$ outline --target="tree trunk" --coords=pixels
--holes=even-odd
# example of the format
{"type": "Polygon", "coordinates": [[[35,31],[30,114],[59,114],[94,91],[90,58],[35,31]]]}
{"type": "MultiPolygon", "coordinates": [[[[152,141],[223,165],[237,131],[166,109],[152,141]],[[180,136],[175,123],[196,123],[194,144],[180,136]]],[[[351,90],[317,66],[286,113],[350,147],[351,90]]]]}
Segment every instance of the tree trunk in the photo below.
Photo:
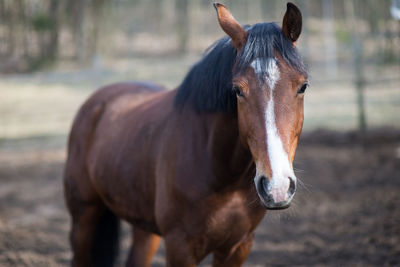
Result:
{"type": "Polygon", "coordinates": [[[8,39],[7,37],[8,42],[7,53],[10,58],[14,56],[16,44],[15,35],[15,27],[14,8],[13,4],[6,14],[5,20],[8,25],[8,39]]]}
{"type": "Polygon", "coordinates": [[[58,49],[59,29],[59,5],[60,1],[58,0],[52,0],[50,1],[49,12],[49,17],[52,22],[52,26],[50,32],[50,39],[48,43],[48,48],[47,55],[50,60],[54,60],[57,58],[58,54],[58,49]]]}
{"type": "Polygon", "coordinates": [[[86,13],[87,1],[88,0],[74,0],[73,3],[73,10],[72,8],[73,16],[73,33],[75,45],[75,54],[78,61],[83,62],[87,60],[87,52],[86,41],[84,33],[85,23],[84,17],[86,13]]]}
{"type": "MultiPolygon", "coordinates": [[[[4,27],[4,23],[6,20],[6,14],[4,0],[0,0],[0,22],[2,26],[3,27],[4,27]]],[[[4,55],[6,53],[6,49],[3,47],[6,47],[6,42],[1,42],[0,51],[0,55],[4,55]]]]}
{"type": "Polygon", "coordinates": [[[176,0],[176,27],[178,38],[178,51],[183,53],[187,51],[187,46],[189,34],[189,21],[188,14],[189,10],[188,7],[189,5],[188,0],[176,0]]]}
{"type": "Polygon", "coordinates": [[[334,22],[333,9],[332,0],[323,0],[322,4],[323,16],[324,23],[323,28],[324,39],[325,45],[325,70],[328,75],[336,77],[337,75],[337,49],[335,35],[334,22]]]}
{"type": "Polygon", "coordinates": [[[18,12],[18,18],[20,25],[20,31],[18,34],[19,36],[18,41],[22,43],[19,44],[22,46],[22,56],[26,57],[28,54],[28,40],[27,35],[26,18],[24,1],[22,0],[16,0],[18,12]]]}
{"type": "Polygon", "coordinates": [[[363,70],[363,57],[362,45],[360,35],[357,29],[357,22],[353,2],[351,1],[346,1],[345,4],[346,16],[348,21],[351,26],[353,39],[353,49],[354,63],[355,81],[356,93],[357,97],[358,117],[358,128],[363,137],[364,136],[367,128],[365,106],[364,94],[365,80],[363,70]]]}

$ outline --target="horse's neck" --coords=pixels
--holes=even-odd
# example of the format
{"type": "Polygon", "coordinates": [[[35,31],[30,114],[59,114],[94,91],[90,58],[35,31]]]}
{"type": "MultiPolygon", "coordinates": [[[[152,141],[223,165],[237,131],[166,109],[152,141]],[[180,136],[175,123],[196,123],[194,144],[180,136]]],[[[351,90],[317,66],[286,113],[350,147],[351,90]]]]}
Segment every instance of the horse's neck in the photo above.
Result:
{"type": "Polygon", "coordinates": [[[246,184],[250,184],[246,180],[254,175],[254,164],[249,150],[240,140],[239,136],[238,121],[236,116],[231,114],[216,114],[211,122],[209,139],[211,151],[211,155],[213,162],[213,170],[220,183],[228,182],[230,183],[234,182],[239,182],[244,179],[246,184]]]}

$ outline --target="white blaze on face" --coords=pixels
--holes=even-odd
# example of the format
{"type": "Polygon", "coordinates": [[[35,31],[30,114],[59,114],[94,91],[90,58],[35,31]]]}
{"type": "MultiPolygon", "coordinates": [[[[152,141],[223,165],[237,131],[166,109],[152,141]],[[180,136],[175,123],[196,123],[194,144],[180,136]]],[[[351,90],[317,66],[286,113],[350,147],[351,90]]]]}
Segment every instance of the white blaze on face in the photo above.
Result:
{"type": "MultiPolygon", "coordinates": [[[[287,201],[288,200],[286,195],[288,191],[290,183],[289,177],[293,178],[293,182],[296,182],[296,178],[281,140],[276,124],[276,118],[274,110],[274,91],[276,83],[280,80],[280,72],[275,59],[269,59],[267,64],[263,63],[260,59],[255,59],[251,65],[256,73],[256,74],[267,73],[265,78],[270,92],[269,96],[270,96],[265,109],[265,129],[267,138],[266,142],[267,146],[268,154],[272,172],[272,176],[268,185],[268,192],[272,194],[275,202],[287,201]],[[263,66],[267,66],[267,70],[261,68],[263,66]]],[[[258,167],[256,177],[260,175],[258,167]]]]}

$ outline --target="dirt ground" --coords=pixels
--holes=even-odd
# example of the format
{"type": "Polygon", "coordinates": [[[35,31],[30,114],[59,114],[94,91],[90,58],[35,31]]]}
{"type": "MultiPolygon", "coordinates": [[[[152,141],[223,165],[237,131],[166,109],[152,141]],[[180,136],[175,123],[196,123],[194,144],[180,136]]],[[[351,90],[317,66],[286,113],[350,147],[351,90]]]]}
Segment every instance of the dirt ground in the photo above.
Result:
{"type": "MultiPolygon", "coordinates": [[[[254,246],[245,266],[379,266],[400,265],[400,130],[380,129],[368,133],[362,140],[359,135],[351,132],[339,133],[323,131],[315,131],[304,134],[295,161],[297,175],[303,183],[296,195],[292,207],[284,211],[269,211],[257,229],[254,246]]],[[[61,176],[65,154],[63,141],[65,136],[50,138],[38,138],[22,140],[0,140],[0,266],[68,266],[71,256],[68,240],[69,219],[63,203],[61,176]]],[[[124,224],[121,256],[118,264],[121,266],[129,244],[129,234],[124,224]]],[[[154,260],[154,266],[164,266],[164,249],[162,245],[154,260]]],[[[208,266],[209,258],[201,265],[208,266]]]]}

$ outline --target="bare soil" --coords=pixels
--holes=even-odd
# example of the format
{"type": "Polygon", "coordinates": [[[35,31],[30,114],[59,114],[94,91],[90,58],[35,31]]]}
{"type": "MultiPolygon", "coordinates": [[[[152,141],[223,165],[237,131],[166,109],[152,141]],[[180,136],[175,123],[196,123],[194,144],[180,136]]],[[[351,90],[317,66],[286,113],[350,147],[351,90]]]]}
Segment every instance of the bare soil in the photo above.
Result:
{"type": "MultiPolygon", "coordinates": [[[[254,246],[245,266],[400,266],[400,131],[391,129],[379,129],[368,133],[363,137],[353,132],[339,133],[323,131],[316,131],[304,134],[295,161],[297,175],[303,183],[296,195],[292,207],[284,211],[269,211],[257,229],[254,246]]],[[[0,140],[0,266],[64,266],[69,264],[71,254],[68,242],[69,218],[64,206],[61,177],[65,155],[64,147],[63,136],[52,138],[32,138],[24,140],[0,140]]],[[[129,243],[128,227],[124,224],[121,256],[118,265],[122,265],[129,243]]],[[[164,266],[164,249],[162,246],[154,259],[154,266],[164,266]]],[[[208,259],[202,265],[208,265],[208,259]]]]}

